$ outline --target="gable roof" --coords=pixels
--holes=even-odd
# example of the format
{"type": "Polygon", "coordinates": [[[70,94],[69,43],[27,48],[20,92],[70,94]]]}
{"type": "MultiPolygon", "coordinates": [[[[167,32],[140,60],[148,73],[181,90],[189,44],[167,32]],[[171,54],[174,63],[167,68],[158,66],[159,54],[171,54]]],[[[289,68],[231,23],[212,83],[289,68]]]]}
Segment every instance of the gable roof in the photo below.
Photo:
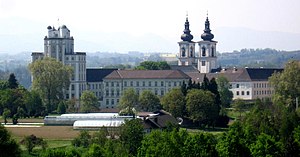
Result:
{"type": "Polygon", "coordinates": [[[221,76],[223,76],[227,78],[229,82],[240,82],[259,81],[268,81],[268,78],[275,72],[279,72],[283,71],[283,69],[265,68],[232,68],[228,69],[222,69],[220,72],[216,73],[207,73],[207,74],[196,72],[197,73],[193,72],[187,73],[192,79],[193,81],[198,82],[202,82],[205,75],[206,75],[209,80],[213,78],[217,78],[221,76]]]}
{"type": "Polygon", "coordinates": [[[103,69],[91,68],[87,68],[86,71],[86,81],[89,82],[102,82],[104,77],[105,77],[111,73],[115,70],[118,70],[116,69],[103,69]]]}
{"type": "Polygon", "coordinates": [[[272,76],[273,73],[277,72],[281,72],[284,70],[282,69],[275,69],[267,68],[269,69],[263,68],[246,68],[246,70],[251,80],[254,81],[268,80],[269,77],[272,76]]]}
{"type": "Polygon", "coordinates": [[[177,70],[115,70],[110,74],[105,77],[105,79],[189,79],[190,77],[186,74],[181,71],[177,70]]]}

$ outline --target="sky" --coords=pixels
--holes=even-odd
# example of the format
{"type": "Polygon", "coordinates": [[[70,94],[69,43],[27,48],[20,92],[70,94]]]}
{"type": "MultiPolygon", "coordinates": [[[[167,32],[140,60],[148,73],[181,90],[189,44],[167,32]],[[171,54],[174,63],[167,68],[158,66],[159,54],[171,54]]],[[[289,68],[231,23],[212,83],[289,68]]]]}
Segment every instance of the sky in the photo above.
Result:
{"type": "MultiPolygon", "coordinates": [[[[260,31],[267,31],[284,32],[300,34],[300,0],[150,0],[67,0],[0,0],[0,21],[5,21],[0,30],[0,35],[16,35],[37,34],[41,36],[41,43],[42,39],[46,34],[46,28],[48,25],[55,26],[66,24],[71,31],[72,35],[86,41],[95,40],[90,36],[85,36],[81,34],[89,34],[98,32],[113,33],[125,33],[132,36],[142,36],[146,34],[151,34],[158,35],[169,41],[178,42],[183,31],[186,14],[188,15],[191,26],[190,27],[195,40],[200,40],[200,36],[204,28],[204,23],[207,13],[211,22],[211,28],[212,30],[224,27],[238,27],[260,31]]],[[[42,44],[37,48],[42,49],[42,44]]]]}

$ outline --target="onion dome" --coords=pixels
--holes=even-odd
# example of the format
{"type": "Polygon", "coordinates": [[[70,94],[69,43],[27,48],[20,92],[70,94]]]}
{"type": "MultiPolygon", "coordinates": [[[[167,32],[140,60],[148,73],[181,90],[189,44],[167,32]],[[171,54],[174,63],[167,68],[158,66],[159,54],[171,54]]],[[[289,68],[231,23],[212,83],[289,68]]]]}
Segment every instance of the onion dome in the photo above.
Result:
{"type": "Polygon", "coordinates": [[[186,17],[185,28],[183,32],[185,33],[181,35],[181,39],[184,41],[192,42],[190,41],[193,39],[193,35],[190,34],[191,31],[189,29],[189,24],[188,17],[186,17]]]}
{"type": "Polygon", "coordinates": [[[48,30],[53,28],[50,26],[47,27],[48,30]]]}
{"type": "Polygon", "coordinates": [[[66,25],[62,25],[61,27],[62,29],[66,29],[67,28],[66,25]]]}
{"type": "Polygon", "coordinates": [[[201,36],[201,38],[205,41],[211,41],[214,37],[214,36],[211,32],[210,27],[210,23],[208,18],[207,16],[205,23],[205,27],[204,32],[201,36]]]}

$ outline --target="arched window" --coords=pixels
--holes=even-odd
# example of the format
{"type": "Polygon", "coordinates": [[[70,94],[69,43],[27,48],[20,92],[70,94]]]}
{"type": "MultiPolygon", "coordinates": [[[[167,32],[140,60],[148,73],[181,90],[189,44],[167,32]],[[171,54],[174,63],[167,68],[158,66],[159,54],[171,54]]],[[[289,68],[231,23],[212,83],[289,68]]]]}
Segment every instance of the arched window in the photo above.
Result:
{"type": "Polygon", "coordinates": [[[190,50],[190,57],[193,57],[193,47],[191,45],[190,50]]]}
{"type": "Polygon", "coordinates": [[[182,57],[185,57],[185,48],[183,46],[181,49],[182,57]]]}
{"type": "Polygon", "coordinates": [[[206,49],[203,45],[202,50],[202,56],[206,56],[205,52],[206,50],[206,49]]]}
{"type": "Polygon", "coordinates": [[[215,56],[214,47],[212,47],[211,49],[212,53],[211,51],[211,56],[214,57],[215,56]]]}

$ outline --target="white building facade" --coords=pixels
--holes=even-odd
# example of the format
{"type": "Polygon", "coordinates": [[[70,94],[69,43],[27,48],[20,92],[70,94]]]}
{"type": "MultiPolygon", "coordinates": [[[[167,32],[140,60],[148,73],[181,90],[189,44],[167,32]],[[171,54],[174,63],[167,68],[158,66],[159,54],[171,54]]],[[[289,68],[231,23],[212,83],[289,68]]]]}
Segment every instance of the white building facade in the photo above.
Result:
{"type": "Polygon", "coordinates": [[[86,88],[86,53],[80,52],[74,52],[74,39],[70,34],[70,30],[64,25],[55,30],[55,27],[47,26],[48,33],[46,37],[45,35],[44,42],[44,52],[40,53],[35,53],[37,52],[32,53],[32,61],[34,62],[35,60],[42,59],[45,57],[51,57],[63,63],[63,65],[70,65],[73,69],[73,75],[72,73],[71,83],[69,88],[65,90],[65,98],[68,99],[74,98],[79,101],[81,94],[86,88]]]}
{"type": "Polygon", "coordinates": [[[118,70],[114,71],[103,79],[103,87],[104,85],[103,94],[103,101],[100,108],[116,108],[120,101],[120,98],[124,90],[131,88],[135,90],[137,94],[141,94],[142,91],[148,90],[152,92],[158,96],[162,96],[174,88],[180,88],[183,82],[187,83],[190,78],[189,76],[182,72],[177,70],[118,70]]]}

